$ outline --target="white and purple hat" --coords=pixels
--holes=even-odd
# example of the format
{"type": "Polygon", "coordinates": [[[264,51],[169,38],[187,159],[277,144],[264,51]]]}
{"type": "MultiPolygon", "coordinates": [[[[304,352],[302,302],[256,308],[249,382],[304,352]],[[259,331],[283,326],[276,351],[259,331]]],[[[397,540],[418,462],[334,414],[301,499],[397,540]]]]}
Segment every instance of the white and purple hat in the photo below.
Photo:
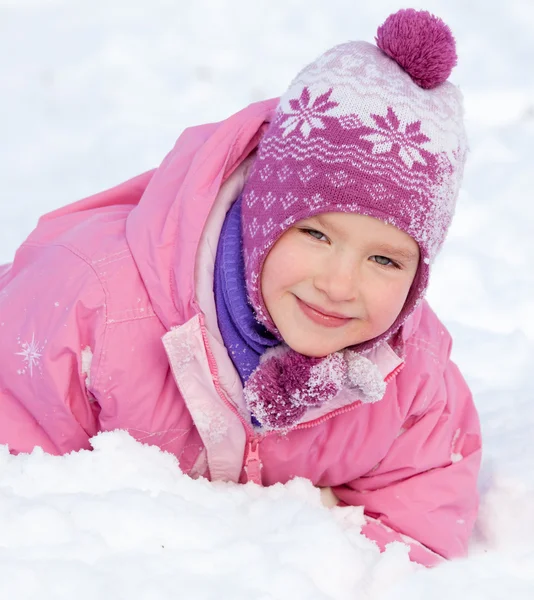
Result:
{"type": "Polygon", "coordinates": [[[349,42],[332,48],[300,72],[281,99],[275,115],[259,145],[254,165],[243,192],[242,225],[247,293],[258,318],[271,332],[278,333],[264,304],[260,287],[260,274],[267,254],[279,237],[296,221],[324,212],[348,212],[371,216],[393,225],[410,235],[419,245],[421,257],[418,271],[403,310],[387,332],[357,347],[364,351],[396,333],[424,295],[428,284],[429,269],[444,240],[452,218],[463,173],[467,144],[463,121],[462,95],[454,85],[446,81],[456,63],[455,41],[450,30],[444,22],[425,11],[406,9],[391,15],[378,30],[375,45],[361,41],[349,42]]]}

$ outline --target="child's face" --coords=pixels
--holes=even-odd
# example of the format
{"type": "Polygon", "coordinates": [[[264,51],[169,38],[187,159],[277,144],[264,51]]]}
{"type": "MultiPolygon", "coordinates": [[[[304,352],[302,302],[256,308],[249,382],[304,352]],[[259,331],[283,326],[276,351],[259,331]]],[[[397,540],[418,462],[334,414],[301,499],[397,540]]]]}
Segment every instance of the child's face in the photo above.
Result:
{"type": "Polygon", "coordinates": [[[351,213],[326,213],[300,221],[284,233],[269,252],[264,264],[261,277],[261,289],[266,308],[285,342],[294,350],[305,355],[319,357],[374,338],[388,330],[401,311],[418,268],[419,254],[418,244],[408,234],[375,218],[351,213]]]}

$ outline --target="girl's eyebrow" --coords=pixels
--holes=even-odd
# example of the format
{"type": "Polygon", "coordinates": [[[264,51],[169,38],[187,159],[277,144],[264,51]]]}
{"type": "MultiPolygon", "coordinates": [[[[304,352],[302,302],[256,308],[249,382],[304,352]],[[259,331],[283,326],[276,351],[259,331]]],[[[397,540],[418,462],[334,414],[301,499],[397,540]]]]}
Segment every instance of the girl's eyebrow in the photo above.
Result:
{"type": "Polygon", "coordinates": [[[380,243],[375,246],[378,250],[386,255],[390,255],[401,258],[407,261],[416,261],[420,259],[418,253],[407,248],[395,246],[388,244],[380,243]]]}
{"type": "MultiPolygon", "coordinates": [[[[419,259],[419,254],[418,252],[402,246],[393,246],[390,244],[378,243],[373,245],[373,250],[380,252],[387,256],[392,256],[396,258],[402,259],[408,262],[417,262],[419,259]]],[[[335,233],[339,233],[336,227],[330,223],[328,221],[321,213],[304,219],[304,221],[310,221],[318,223],[320,227],[328,232],[330,231],[335,233]]]]}
{"type": "MultiPolygon", "coordinates": [[[[384,255],[390,255],[409,262],[415,262],[419,260],[419,256],[418,252],[405,247],[397,246],[385,243],[379,243],[375,245],[373,243],[373,248],[377,249],[380,252],[384,253],[384,255]]],[[[316,221],[324,229],[336,232],[336,228],[328,222],[324,215],[319,214],[313,216],[305,220],[316,221]]]]}
{"type": "Polygon", "coordinates": [[[327,218],[322,214],[318,214],[312,216],[305,220],[316,221],[323,228],[332,231],[337,232],[337,228],[335,226],[328,222],[327,218]]]}

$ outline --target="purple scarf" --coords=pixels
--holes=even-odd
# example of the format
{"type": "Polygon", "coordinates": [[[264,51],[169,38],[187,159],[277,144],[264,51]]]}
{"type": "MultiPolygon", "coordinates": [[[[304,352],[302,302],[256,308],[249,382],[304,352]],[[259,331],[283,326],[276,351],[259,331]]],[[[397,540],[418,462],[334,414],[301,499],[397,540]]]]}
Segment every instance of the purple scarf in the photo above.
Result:
{"type": "Polygon", "coordinates": [[[251,374],[259,364],[261,355],[269,348],[281,343],[268,330],[255,319],[254,311],[248,302],[246,290],[244,260],[242,250],[241,215],[241,197],[239,197],[227,213],[218,243],[214,274],[214,287],[216,308],[219,327],[224,343],[244,385],[251,374]]]}

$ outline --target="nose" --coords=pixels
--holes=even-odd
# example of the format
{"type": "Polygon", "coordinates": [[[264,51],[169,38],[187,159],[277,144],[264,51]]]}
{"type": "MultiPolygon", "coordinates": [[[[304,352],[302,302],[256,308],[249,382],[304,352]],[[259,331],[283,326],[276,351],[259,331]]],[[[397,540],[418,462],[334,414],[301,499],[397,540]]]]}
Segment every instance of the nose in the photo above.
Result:
{"type": "Polygon", "coordinates": [[[314,279],[314,284],[317,289],[326,294],[329,300],[334,303],[353,301],[359,297],[359,284],[360,278],[358,272],[358,267],[356,262],[352,257],[336,255],[330,260],[319,265],[319,270],[314,279]]]}

